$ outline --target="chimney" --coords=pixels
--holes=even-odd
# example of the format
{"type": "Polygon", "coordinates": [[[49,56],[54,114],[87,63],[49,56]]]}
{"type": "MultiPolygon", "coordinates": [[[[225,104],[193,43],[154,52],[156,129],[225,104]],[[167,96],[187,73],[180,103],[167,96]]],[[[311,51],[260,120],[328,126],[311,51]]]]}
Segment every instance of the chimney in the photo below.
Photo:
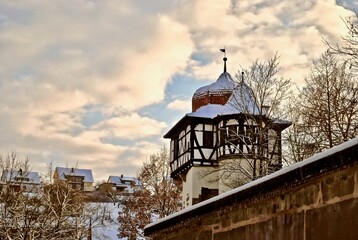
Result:
{"type": "Polygon", "coordinates": [[[263,106],[262,107],[262,114],[265,115],[267,114],[270,108],[270,106],[265,105],[263,106]]]}

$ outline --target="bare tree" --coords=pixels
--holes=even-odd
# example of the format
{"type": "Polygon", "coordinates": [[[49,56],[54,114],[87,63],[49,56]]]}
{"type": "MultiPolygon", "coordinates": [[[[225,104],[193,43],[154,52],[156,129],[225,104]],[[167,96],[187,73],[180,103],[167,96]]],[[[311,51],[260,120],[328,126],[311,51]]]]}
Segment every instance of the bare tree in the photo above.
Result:
{"type": "Polygon", "coordinates": [[[299,117],[295,123],[295,131],[291,136],[296,149],[291,149],[291,156],[296,156],[295,161],[299,161],[306,157],[313,154],[335,146],[357,136],[358,132],[358,86],[357,81],[352,73],[351,73],[347,62],[340,63],[331,53],[327,51],[320,58],[315,61],[310,74],[305,80],[306,84],[300,92],[296,104],[297,108],[294,110],[299,117]],[[294,137],[301,140],[294,142],[294,137]],[[297,151],[305,152],[305,154],[301,154],[297,151]]]}
{"type": "Polygon", "coordinates": [[[107,182],[101,182],[103,183],[97,185],[100,185],[99,189],[93,194],[92,194],[95,200],[98,201],[109,201],[115,204],[116,203],[120,202],[120,201],[122,197],[114,188],[113,190],[113,185],[109,184],[105,183],[107,182]]]}
{"type": "MultiPolygon", "coordinates": [[[[152,215],[154,210],[153,205],[154,198],[150,192],[146,189],[142,189],[142,190],[134,192],[132,196],[127,197],[124,203],[123,209],[118,214],[119,229],[118,237],[126,237],[130,240],[134,240],[140,238],[144,238],[144,227],[152,221],[152,215]]],[[[161,201],[158,198],[157,201],[161,201]]]]}
{"type": "Polygon", "coordinates": [[[150,156],[149,162],[144,163],[138,175],[138,177],[142,184],[142,189],[134,192],[134,194],[125,200],[123,209],[119,214],[118,220],[120,225],[118,237],[127,237],[130,239],[137,239],[144,236],[143,230],[145,226],[157,218],[162,218],[180,209],[181,205],[180,202],[181,200],[179,191],[170,178],[169,155],[167,148],[164,145],[159,151],[159,152],[150,156]]]}
{"type": "Polygon", "coordinates": [[[349,68],[356,71],[358,67],[358,35],[357,14],[354,16],[343,19],[342,20],[345,24],[347,30],[347,34],[344,36],[342,36],[343,43],[341,45],[337,43],[337,44],[333,45],[326,40],[325,39],[323,40],[325,44],[329,47],[329,51],[334,54],[337,54],[343,56],[349,63],[349,68]]]}
{"type": "Polygon", "coordinates": [[[284,131],[283,136],[283,153],[284,151],[283,158],[284,164],[289,165],[303,160],[311,156],[315,153],[319,152],[318,146],[312,141],[312,137],[308,134],[307,129],[303,121],[305,117],[305,113],[302,106],[301,101],[300,95],[292,95],[285,105],[287,112],[287,117],[292,123],[291,127],[284,131]]]}
{"type": "Polygon", "coordinates": [[[52,184],[53,182],[53,178],[55,170],[55,166],[53,161],[52,160],[48,162],[47,162],[46,166],[47,170],[45,175],[43,177],[44,181],[49,184],[52,184]]]}
{"type": "Polygon", "coordinates": [[[244,113],[250,115],[264,115],[271,119],[282,117],[284,109],[282,107],[283,102],[288,98],[290,91],[292,85],[290,79],[286,79],[278,76],[280,70],[279,65],[279,57],[276,53],[272,58],[264,62],[257,60],[247,69],[236,75],[237,82],[241,85],[246,85],[247,87],[241,87],[240,93],[233,96],[236,100],[230,103],[244,113]]]}
{"type": "Polygon", "coordinates": [[[17,152],[12,152],[5,157],[2,155],[0,155],[0,167],[1,181],[4,183],[8,183],[14,180],[15,175],[21,172],[21,175],[26,175],[30,170],[30,166],[28,157],[24,160],[20,160],[16,153],[17,152]]]}
{"type": "Polygon", "coordinates": [[[0,200],[0,239],[83,239],[87,239],[91,234],[91,227],[95,227],[99,225],[101,219],[97,216],[103,216],[102,209],[87,203],[85,194],[79,191],[75,191],[70,185],[59,181],[50,184],[46,184],[41,191],[32,191],[32,189],[25,189],[20,185],[26,183],[18,180],[19,175],[23,179],[25,179],[30,168],[29,159],[20,160],[14,152],[5,157],[0,154],[0,168],[2,175],[1,179],[0,200]]]}
{"type": "Polygon", "coordinates": [[[5,157],[0,155],[0,171],[1,176],[0,201],[0,239],[35,239],[40,233],[37,226],[33,223],[42,219],[41,214],[38,214],[40,210],[39,206],[39,201],[36,197],[32,197],[27,191],[32,190],[23,188],[23,181],[30,170],[28,157],[24,160],[20,160],[15,152],[13,152],[5,157]]]}
{"type": "Polygon", "coordinates": [[[75,239],[82,239],[86,237],[88,233],[88,223],[89,219],[86,214],[85,207],[85,197],[82,192],[76,191],[68,184],[57,181],[54,183],[44,187],[44,192],[41,199],[43,202],[44,211],[51,222],[51,224],[47,224],[46,229],[47,229],[43,234],[50,238],[65,238],[67,237],[75,239]]]}

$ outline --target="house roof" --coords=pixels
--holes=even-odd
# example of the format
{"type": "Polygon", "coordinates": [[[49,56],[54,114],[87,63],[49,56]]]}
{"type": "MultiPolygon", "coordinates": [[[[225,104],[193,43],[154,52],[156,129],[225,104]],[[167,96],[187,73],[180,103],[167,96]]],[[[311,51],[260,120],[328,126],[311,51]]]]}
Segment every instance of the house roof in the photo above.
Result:
{"type": "Polygon", "coordinates": [[[125,182],[132,182],[136,185],[140,185],[140,181],[137,178],[133,177],[117,176],[109,176],[108,181],[106,182],[111,183],[113,183],[117,185],[121,185],[122,184],[125,182]]]}
{"type": "Polygon", "coordinates": [[[92,174],[92,170],[86,169],[72,168],[56,167],[55,172],[57,172],[58,175],[60,180],[66,180],[65,176],[67,175],[72,176],[83,176],[84,178],[84,182],[94,183],[94,179],[92,174]]]}
{"type": "MultiPolygon", "coordinates": [[[[215,104],[208,104],[199,108],[194,112],[187,113],[184,117],[177,122],[164,136],[164,138],[170,138],[179,130],[184,126],[190,123],[191,119],[202,119],[201,122],[205,119],[210,120],[214,120],[220,117],[236,115],[241,114],[245,114],[247,111],[242,111],[236,106],[230,103],[230,99],[225,105],[215,104]]],[[[282,130],[290,126],[292,122],[276,118],[272,120],[272,124],[279,126],[282,130]]],[[[254,105],[251,105],[252,109],[252,115],[259,115],[257,108],[254,107],[254,105]]]]}
{"type": "MultiPolygon", "coordinates": [[[[252,91],[250,87],[243,82],[236,83],[230,78],[232,82],[233,86],[230,85],[230,89],[232,92],[230,97],[227,102],[223,105],[219,104],[208,104],[201,107],[195,111],[187,114],[185,114],[192,117],[213,118],[220,116],[229,115],[242,113],[249,114],[259,114],[259,109],[254,99],[252,91]]],[[[202,88],[200,88],[196,91],[198,92],[202,88]]],[[[220,76],[219,79],[216,83],[222,78],[220,76]]],[[[230,76],[227,72],[222,74],[227,74],[230,76]]],[[[194,97],[196,93],[195,92],[194,97]]]]}
{"type": "Polygon", "coordinates": [[[196,91],[193,96],[193,98],[194,98],[201,95],[206,95],[208,91],[209,92],[212,93],[225,91],[232,92],[234,89],[236,84],[235,83],[230,74],[226,72],[223,72],[216,81],[208,85],[201,87],[198,89],[196,91]]]}
{"type": "Polygon", "coordinates": [[[21,173],[21,171],[13,170],[4,170],[3,172],[2,179],[6,180],[7,181],[11,181],[15,182],[17,181],[16,178],[18,177],[22,177],[27,178],[30,180],[28,181],[21,181],[23,182],[36,184],[40,184],[41,182],[38,172],[29,172],[21,173]]]}
{"type": "MultiPolygon", "coordinates": [[[[188,113],[173,126],[164,136],[164,138],[169,138],[175,134],[184,126],[185,126],[191,122],[192,118],[198,118],[212,120],[221,116],[226,116],[242,114],[258,115],[265,114],[258,108],[258,103],[255,99],[253,91],[244,81],[234,81],[230,74],[226,72],[225,61],[226,61],[224,57],[224,71],[215,82],[197,89],[193,96],[192,101],[205,95],[225,92],[230,93],[230,97],[225,104],[210,103],[210,101],[200,104],[198,108],[194,108],[195,111],[188,113]]],[[[272,123],[278,126],[282,130],[291,125],[291,122],[279,119],[272,119],[272,123]]]]}

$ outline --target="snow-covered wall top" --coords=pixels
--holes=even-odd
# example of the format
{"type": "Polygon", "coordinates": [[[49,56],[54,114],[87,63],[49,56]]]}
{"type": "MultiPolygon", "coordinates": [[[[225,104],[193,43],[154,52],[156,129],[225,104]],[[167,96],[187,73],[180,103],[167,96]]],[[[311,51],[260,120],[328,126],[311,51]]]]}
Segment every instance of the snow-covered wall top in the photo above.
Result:
{"type": "Polygon", "coordinates": [[[190,207],[168,216],[146,226],[145,231],[146,236],[156,231],[195,217],[202,215],[226,206],[240,202],[255,196],[260,193],[286,185],[302,182],[315,176],[331,171],[335,169],[339,169],[347,165],[358,164],[358,137],[357,137],[347,142],[315,155],[301,162],[289,166],[271,174],[251,182],[247,184],[205,201],[199,203],[190,207]]]}

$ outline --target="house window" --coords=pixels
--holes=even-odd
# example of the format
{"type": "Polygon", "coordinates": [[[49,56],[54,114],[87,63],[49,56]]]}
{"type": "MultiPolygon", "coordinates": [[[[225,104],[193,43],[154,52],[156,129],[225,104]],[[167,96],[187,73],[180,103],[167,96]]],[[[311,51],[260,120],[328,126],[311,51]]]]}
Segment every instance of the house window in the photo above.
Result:
{"type": "Polygon", "coordinates": [[[174,147],[173,145],[174,149],[173,148],[174,152],[173,150],[174,155],[174,159],[173,160],[178,158],[179,154],[179,143],[178,139],[174,139],[173,142],[174,140],[174,147]]]}
{"type": "Polygon", "coordinates": [[[15,177],[15,180],[18,181],[27,181],[28,183],[29,179],[30,178],[22,177],[15,177]]]}
{"type": "Polygon", "coordinates": [[[221,146],[225,144],[226,133],[226,129],[225,128],[221,128],[223,129],[220,129],[219,134],[219,141],[221,146]]]}
{"type": "Polygon", "coordinates": [[[227,127],[227,134],[229,139],[237,139],[238,136],[237,131],[237,126],[235,125],[230,125],[228,126],[227,127]]]}
{"type": "Polygon", "coordinates": [[[204,131],[203,134],[203,147],[208,148],[212,148],[214,145],[213,136],[213,132],[209,131],[204,131]]]}

